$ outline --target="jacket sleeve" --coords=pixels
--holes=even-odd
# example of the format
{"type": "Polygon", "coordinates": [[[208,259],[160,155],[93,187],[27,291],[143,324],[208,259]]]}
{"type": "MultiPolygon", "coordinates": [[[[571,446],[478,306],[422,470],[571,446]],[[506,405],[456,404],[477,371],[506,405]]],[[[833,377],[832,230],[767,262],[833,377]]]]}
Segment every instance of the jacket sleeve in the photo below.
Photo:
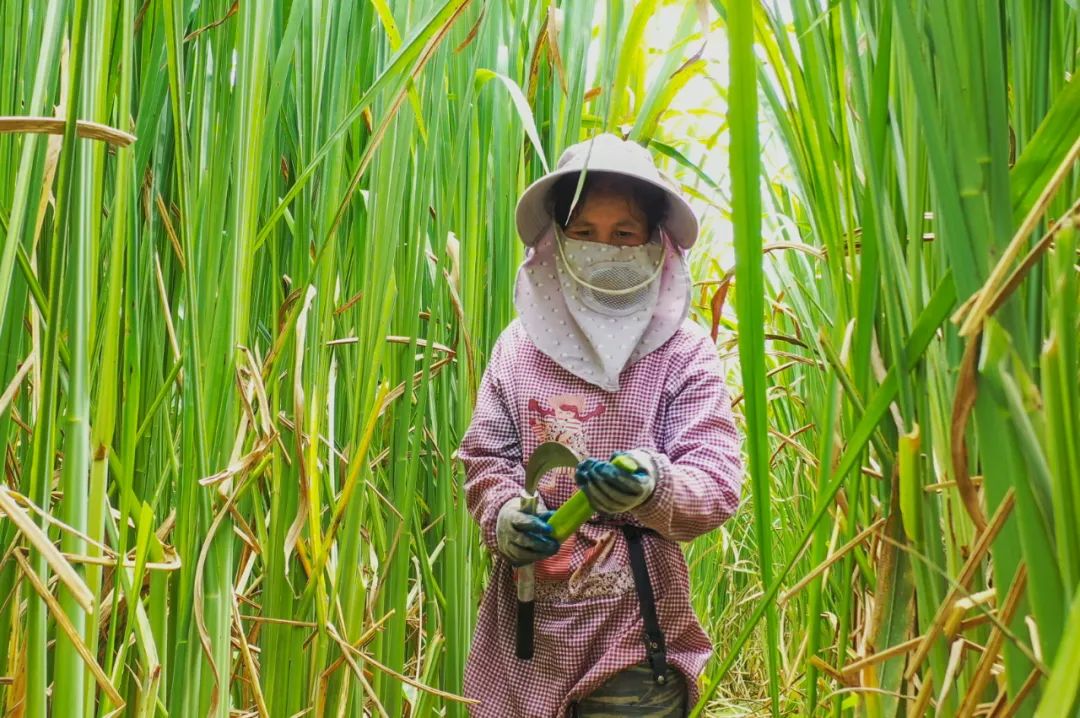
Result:
{"type": "Polygon", "coordinates": [[[672,540],[689,541],[717,527],[734,514],[739,504],[743,472],[740,453],[741,438],[732,418],[730,398],[724,383],[722,368],[712,341],[703,334],[685,356],[677,357],[676,369],[669,375],[668,394],[663,420],[664,452],[648,449],[638,449],[651,461],[656,482],[653,495],[631,513],[645,526],[672,540]]]}
{"type": "Polygon", "coordinates": [[[507,403],[500,379],[503,365],[503,349],[501,340],[496,343],[481,382],[471,421],[458,450],[458,455],[465,467],[466,479],[464,486],[468,509],[479,524],[483,541],[492,552],[497,551],[496,524],[498,513],[505,502],[519,495],[524,485],[524,472],[520,437],[507,403]]]}

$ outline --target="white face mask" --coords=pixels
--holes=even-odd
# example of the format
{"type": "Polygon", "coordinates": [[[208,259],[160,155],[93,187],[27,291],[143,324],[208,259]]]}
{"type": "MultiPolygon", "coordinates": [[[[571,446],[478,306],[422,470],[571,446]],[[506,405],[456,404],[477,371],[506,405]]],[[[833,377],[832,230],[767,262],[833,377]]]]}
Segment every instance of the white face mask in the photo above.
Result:
{"type": "Polygon", "coordinates": [[[559,282],[566,306],[592,351],[584,353],[600,379],[597,384],[606,387],[617,387],[619,375],[630,360],[652,318],[659,296],[660,275],[664,260],[664,248],[658,236],[642,246],[623,247],[595,242],[568,239],[556,225],[556,264],[559,282]]]}
{"type": "Polygon", "coordinates": [[[664,252],[658,233],[646,244],[635,246],[617,246],[598,242],[569,239],[556,224],[556,239],[559,255],[559,267],[577,286],[574,296],[584,305],[597,313],[617,317],[629,316],[650,307],[654,300],[659,277],[663,268],[664,252]]]}

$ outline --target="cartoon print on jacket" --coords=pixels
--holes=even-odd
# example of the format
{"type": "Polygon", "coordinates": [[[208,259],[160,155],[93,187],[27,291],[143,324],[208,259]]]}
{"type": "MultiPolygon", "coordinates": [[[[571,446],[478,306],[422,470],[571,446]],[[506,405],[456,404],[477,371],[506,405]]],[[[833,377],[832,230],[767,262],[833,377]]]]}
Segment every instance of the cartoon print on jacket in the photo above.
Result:
{"type": "Polygon", "coordinates": [[[585,396],[566,394],[548,397],[543,403],[531,398],[528,405],[530,411],[529,424],[534,434],[539,442],[554,441],[566,445],[581,457],[589,457],[585,423],[603,414],[606,408],[602,403],[587,412],[585,396]]]}
{"type": "MultiPolygon", "coordinates": [[[[589,457],[586,423],[604,413],[607,408],[601,403],[590,410],[586,410],[586,400],[584,396],[575,394],[561,394],[551,396],[541,401],[530,399],[528,403],[528,423],[538,442],[554,441],[569,447],[581,458],[589,457]]],[[[558,554],[535,563],[537,580],[567,580],[570,576],[570,559],[577,539],[576,535],[567,538],[558,554]]],[[[562,476],[573,486],[572,471],[564,469],[550,471],[542,478],[538,488],[543,494],[554,491],[562,476]]]]}

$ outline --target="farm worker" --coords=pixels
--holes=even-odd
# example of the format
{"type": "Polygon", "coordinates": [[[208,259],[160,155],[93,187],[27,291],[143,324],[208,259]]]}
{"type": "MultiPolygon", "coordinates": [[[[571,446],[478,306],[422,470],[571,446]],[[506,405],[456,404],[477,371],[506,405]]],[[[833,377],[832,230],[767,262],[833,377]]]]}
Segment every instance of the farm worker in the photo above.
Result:
{"type": "Polygon", "coordinates": [[[565,150],[556,169],[527,188],[517,204],[517,230],[528,251],[516,279],[515,304],[519,316],[498,337],[480,387],[473,417],[458,452],[466,468],[466,502],[496,560],[482,604],[464,678],[466,696],[478,700],[471,713],[482,718],[547,718],[569,716],[683,716],[698,698],[697,680],[712,650],[691,607],[687,564],[678,544],[713,530],[737,510],[741,483],[740,443],[715,346],[708,335],[687,319],[692,290],[685,255],[697,238],[698,222],[686,199],[659,172],[646,148],[606,133],[565,150]],[[520,511],[525,465],[532,451],[544,441],[558,441],[589,457],[575,468],[549,472],[538,488],[544,505],[555,509],[580,487],[599,513],[559,546],[543,516],[520,511]],[[520,661],[515,654],[516,606],[514,568],[535,565],[536,584],[534,657],[520,661]],[[611,462],[624,451],[638,468],[631,472],[611,462]]]}

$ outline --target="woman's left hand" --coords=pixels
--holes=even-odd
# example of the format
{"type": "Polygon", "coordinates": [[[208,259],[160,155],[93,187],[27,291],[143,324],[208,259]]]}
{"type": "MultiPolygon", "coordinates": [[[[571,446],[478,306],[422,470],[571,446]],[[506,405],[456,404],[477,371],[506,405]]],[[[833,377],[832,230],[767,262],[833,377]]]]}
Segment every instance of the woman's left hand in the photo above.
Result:
{"type": "Polygon", "coordinates": [[[612,461],[587,459],[578,465],[575,476],[577,485],[585,494],[594,508],[603,513],[614,514],[626,512],[640,505],[650,497],[655,488],[655,477],[644,465],[619,452],[612,456],[612,461]],[[619,467],[620,462],[625,466],[630,463],[636,468],[632,471],[619,467]]]}

